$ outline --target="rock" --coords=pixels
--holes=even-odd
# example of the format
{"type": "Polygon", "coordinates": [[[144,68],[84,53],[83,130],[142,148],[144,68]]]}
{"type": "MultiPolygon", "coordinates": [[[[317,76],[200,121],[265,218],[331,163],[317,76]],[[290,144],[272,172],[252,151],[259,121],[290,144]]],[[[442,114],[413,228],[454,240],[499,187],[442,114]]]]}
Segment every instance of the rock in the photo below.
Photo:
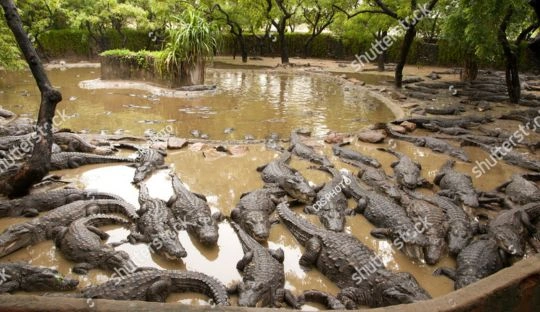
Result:
{"type": "Polygon", "coordinates": [[[324,140],[325,143],[330,144],[339,144],[344,142],[344,135],[333,132],[330,132],[324,140]]]}
{"type": "Polygon", "coordinates": [[[198,152],[209,149],[208,148],[208,145],[204,143],[200,142],[192,144],[189,146],[189,150],[194,152],[198,152]]]}
{"type": "Polygon", "coordinates": [[[301,129],[297,129],[296,132],[301,135],[307,136],[311,136],[311,130],[304,128],[299,128],[301,129]]]}
{"type": "Polygon", "coordinates": [[[414,123],[407,121],[405,121],[400,124],[400,126],[401,126],[407,130],[409,132],[410,132],[414,131],[417,127],[418,126],[414,123]]]}
{"type": "Polygon", "coordinates": [[[209,149],[203,152],[204,159],[212,161],[213,160],[215,160],[228,156],[228,154],[224,152],[217,151],[216,149],[209,149]]]}
{"type": "Polygon", "coordinates": [[[230,133],[234,132],[235,129],[231,127],[230,128],[226,128],[224,131],[224,134],[232,134],[230,133]]]}
{"type": "Polygon", "coordinates": [[[191,132],[190,132],[193,137],[198,138],[201,136],[201,132],[198,130],[191,130],[191,132]]]}
{"type": "Polygon", "coordinates": [[[383,142],[386,137],[386,133],[382,130],[365,130],[367,131],[360,132],[357,136],[358,140],[369,143],[378,143],[383,142]]]}
{"type": "Polygon", "coordinates": [[[167,142],[161,142],[157,141],[159,142],[151,142],[153,143],[149,146],[153,149],[163,150],[167,150],[167,142]]]}
{"type": "Polygon", "coordinates": [[[389,125],[388,128],[393,131],[399,133],[403,134],[407,133],[407,129],[405,127],[398,125],[389,125]]]}
{"type": "Polygon", "coordinates": [[[425,77],[431,78],[429,79],[433,80],[436,80],[441,79],[440,75],[434,72],[431,73],[425,77]]]}
{"type": "Polygon", "coordinates": [[[362,86],[365,86],[366,83],[363,81],[359,80],[355,78],[349,78],[348,80],[352,83],[362,86]]]}
{"type": "Polygon", "coordinates": [[[205,133],[204,133],[200,135],[200,138],[205,140],[209,139],[209,135],[205,133]]]}
{"type": "Polygon", "coordinates": [[[175,137],[170,137],[168,140],[167,144],[169,149],[181,149],[188,145],[188,141],[185,139],[183,139],[175,137]]]}
{"type": "Polygon", "coordinates": [[[244,156],[248,153],[249,149],[247,146],[237,145],[233,146],[232,145],[229,149],[230,154],[234,157],[239,157],[244,156]]]}
{"type": "Polygon", "coordinates": [[[419,106],[419,104],[417,103],[404,103],[406,104],[402,104],[401,107],[407,109],[415,108],[419,106]]]}
{"type": "Polygon", "coordinates": [[[244,137],[244,140],[248,141],[255,140],[255,137],[254,136],[250,134],[246,134],[244,137]]]}
{"type": "Polygon", "coordinates": [[[391,97],[392,99],[399,100],[406,100],[407,98],[407,96],[399,92],[395,91],[393,93],[392,91],[391,97]]]}

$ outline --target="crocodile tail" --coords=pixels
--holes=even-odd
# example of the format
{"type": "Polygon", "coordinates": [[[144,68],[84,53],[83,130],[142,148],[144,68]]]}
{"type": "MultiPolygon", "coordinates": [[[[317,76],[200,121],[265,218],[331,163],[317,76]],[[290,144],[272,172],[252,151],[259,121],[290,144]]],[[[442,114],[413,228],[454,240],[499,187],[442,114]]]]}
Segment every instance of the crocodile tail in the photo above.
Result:
{"type": "Polygon", "coordinates": [[[220,306],[229,306],[229,299],[226,287],[218,280],[205,274],[197,272],[183,271],[168,271],[167,276],[168,274],[172,281],[172,292],[195,292],[205,294],[213,300],[213,304],[220,306]]]}
{"type": "Polygon", "coordinates": [[[290,231],[300,243],[304,245],[310,238],[324,231],[323,229],[317,227],[311,223],[304,219],[300,217],[289,208],[289,204],[286,202],[284,202],[279,204],[276,208],[279,216],[284,222],[290,231]]]}
{"type": "Polygon", "coordinates": [[[382,148],[380,147],[376,149],[379,151],[380,151],[392,154],[393,155],[398,158],[400,158],[400,154],[397,152],[393,150],[386,148],[382,148]]]}
{"type": "Polygon", "coordinates": [[[126,218],[114,215],[106,214],[96,214],[98,215],[93,215],[86,218],[86,225],[97,226],[97,227],[101,226],[115,224],[128,225],[132,224],[130,220],[126,218]]]}
{"type": "Polygon", "coordinates": [[[96,200],[90,202],[87,207],[97,206],[97,210],[88,212],[91,214],[99,214],[118,213],[122,214],[133,220],[140,218],[137,213],[137,209],[132,205],[122,200],[96,200]]]}
{"type": "Polygon", "coordinates": [[[108,199],[121,201],[125,200],[123,198],[117,195],[110,193],[95,191],[87,191],[86,193],[86,197],[90,199],[108,199]]]}
{"type": "Polygon", "coordinates": [[[246,233],[240,226],[240,225],[235,222],[230,222],[231,225],[237,234],[240,240],[244,250],[244,252],[247,252],[258,246],[260,246],[259,243],[246,233]]]}

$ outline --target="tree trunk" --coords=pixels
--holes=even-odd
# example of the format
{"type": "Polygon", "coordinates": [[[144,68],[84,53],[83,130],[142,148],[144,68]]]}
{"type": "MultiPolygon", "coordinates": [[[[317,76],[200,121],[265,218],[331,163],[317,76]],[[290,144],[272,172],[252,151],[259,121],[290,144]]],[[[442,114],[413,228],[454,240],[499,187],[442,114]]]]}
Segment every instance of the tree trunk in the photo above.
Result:
{"type": "Polygon", "coordinates": [[[521,87],[519,75],[519,69],[518,58],[514,54],[510,54],[512,55],[506,56],[506,82],[509,96],[512,103],[518,104],[520,100],[521,94],[521,87]]]}
{"type": "Polygon", "coordinates": [[[243,64],[248,62],[248,53],[246,45],[245,40],[242,35],[240,37],[238,40],[240,47],[242,59],[243,64]]]}
{"type": "Polygon", "coordinates": [[[473,55],[469,54],[465,56],[465,64],[463,73],[461,79],[463,81],[473,81],[477,79],[478,73],[478,64],[475,59],[473,55]]]}
{"type": "Polygon", "coordinates": [[[408,56],[416,34],[416,28],[410,24],[406,32],[404,38],[400,53],[399,60],[396,66],[395,73],[395,84],[397,88],[401,88],[403,79],[403,70],[405,66],[408,56]]]}
{"type": "Polygon", "coordinates": [[[385,65],[386,55],[386,51],[383,51],[383,53],[379,54],[377,58],[377,63],[378,71],[383,72],[385,71],[385,65]]]}
{"type": "Polygon", "coordinates": [[[4,11],[7,24],[13,33],[16,40],[29,66],[41,94],[41,101],[37,121],[37,135],[34,143],[32,155],[15,174],[0,182],[0,192],[11,197],[26,194],[32,185],[39,182],[48,174],[50,167],[51,150],[53,141],[52,131],[53,119],[56,110],[56,106],[62,99],[61,93],[52,87],[38,55],[36,51],[23,28],[21,20],[16,7],[12,0],[0,0],[0,4],[4,11]]]}
{"type": "Polygon", "coordinates": [[[307,58],[311,56],[311,45],[315,37],[313,36],[314,35],[310,36],[306,42],[305,41],[303,52],[304,58],[307,58]]]}
{"type": "Polygon", "coordinates": [[[280,29],[279,34],[280,48],[281,60],[282,64],[289,64],[289,60],[288,43],[286,39],[285,33],[285,29],[280,29]]]}

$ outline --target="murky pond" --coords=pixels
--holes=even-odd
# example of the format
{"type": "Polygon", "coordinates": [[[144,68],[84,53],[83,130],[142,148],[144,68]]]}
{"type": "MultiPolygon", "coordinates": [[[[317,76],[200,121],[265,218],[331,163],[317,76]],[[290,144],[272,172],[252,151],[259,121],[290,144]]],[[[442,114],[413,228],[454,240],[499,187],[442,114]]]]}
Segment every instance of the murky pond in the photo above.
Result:
{"type": "MultiPolygon", "coordinates": [[[[280,73],[268,70],[208,69],[206,83],[217,85],[217,91],[210,95],[188,98],[166,98],[135,90],[87,90],[79,88],[79,82],[99,78],[100,68],[79,68],[62,71],[57,69],[49,71],[50,81],[62,92],[64,99],[58,106],[58,115],[65,117],[58,120],[58,127],[89,131],[93,133],[105,132],[111,134],[118,130],[124,130],[126,134],[141,135],[149,128],[158,132],[171,124],[177,137],[189,137],[192,130],[198,130],[214,139],[243,139],[247,134],[261,139],[274,132],[287,136],[294,127],[306,127],[312,129],[315,136],[321,136],[330,131],[351,132],[369,123],[389,121],[394,116],[386,106],[363,91],[342,87],[332,77],[313,74],[297,74],[280,73]],[[229,135],[224,133],[225,128],[235,128],[229,135]]],[[[38,109],[39,93],[29,72],[15,73],[0,72],[0,105],[19,114],[30,114],[34,116],[38,109]]]]}

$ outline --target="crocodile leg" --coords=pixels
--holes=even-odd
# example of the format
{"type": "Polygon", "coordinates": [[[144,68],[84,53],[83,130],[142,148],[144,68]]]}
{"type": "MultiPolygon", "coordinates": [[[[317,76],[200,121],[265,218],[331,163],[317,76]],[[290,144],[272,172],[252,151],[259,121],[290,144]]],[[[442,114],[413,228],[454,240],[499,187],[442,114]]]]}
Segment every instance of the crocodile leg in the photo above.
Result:
{"type": "Polygon", "coordinates": [[[240,283],[238,282],[236,282],[234,283],[226,289],[228,294],[229,295],[233,295],[238,294],[239,290],[239,287],[240,283]]]}
{"type": "Polygon", "coordinates": [[[88,271],[94,268],[95,267],[88,263],[79,263],[75,265],[74,266],[72,269],[73,273],[80,275],[85,275],[89,272],[88,271]]]}
{"type": "Polygon", "coordinates": [[[280,248],[279,248],[275,250],[269,249],[269,252],[273,258],[277,260],[278,262],[283,263],[284,259],[284,251],[280,248]]]}
{"type": "Polygon", "coordinates": [[[237,263],[237,266],[236,266],[239,271],[243,271],[244,269],[251,260],[252,260],[253,256],[253,252],[249,251],[250,252],[245,253],[244,257],[237,263]]]}
{"type": "Polygon", "coordinates": [[[338,293],[337,298],[344,304],[347,309],[356,309],[358,304],[364,305],[368,305],[369,299],[368,299],[371,295],[369,292],[356,287],[349,287],[344,289],[343,289],[338,293]]]}
{"type": "Polygon", "coordinates": [[[539,234],[535,226],[532,224],[528,214],[524,211],[521,211],[519,216],[521,221],[526,228],[532,236],[538,240],[540,239],[540,232],[539,234]]]}
{"type": "Polygon", "coordinates": [[[287,289],[282,289],[282,290],[284,293],[283,298],[285,303],[289,305],[291,307],[295,309],[300,309],[301,305],[297,300],[297,298],[293,295],[291,291],[287,289]]]}
{"type": "Polygon", "coordinates": [[[87,229],[92,232],[99,236],[101,240],[106,240],[111,236],[98,228],[94,226],[87,226],[87,229]]]}
{"type": "Polygon", "coordinates": [[[24,217],[31,218],[35,217],[39,215],[39,211],[37,209],[33,208],[26,208],[22,213],[21,215],[24,217]]]}
{"type": "Polygon", "coordinates": [[[433,275],[438,276],[443,275],[455,281],[456,279],[456,273],[455,269],[444,267],[440,267],[442,268],[437,268],[433,273],[433,275]]]}
{"type": "Polygon", "coordinates": [[[166,299],[170,293],[171,292],[172,282],[170,278],[166,277],[158,281],[151,285],[147,292],[146,297],[147,295],[147,300],[153,302],[165,302],[166,299]]]}
{"type": "Polygon", "coordinates": [[[321,250],[321,244],[320,239],[316,237],[313,237],[307,241],[304,254],[301,257],[299,261],[300,265],[305,267],[309,267],[315,263],[318,257],[321,250]]]}
{"type": "Polygon", "coordinates": [[[19,283],[16,281],[9,281],[1,284],[0,285],[0,294],[10,292],[19,289],[19,283]]]}
{"type": "Polygon", "coordinates": [[[392,233],[392,230],[388,228],[375,228],[369,233],[374,237],[380,239],[385,239],[389,238],[392,233]]]}

